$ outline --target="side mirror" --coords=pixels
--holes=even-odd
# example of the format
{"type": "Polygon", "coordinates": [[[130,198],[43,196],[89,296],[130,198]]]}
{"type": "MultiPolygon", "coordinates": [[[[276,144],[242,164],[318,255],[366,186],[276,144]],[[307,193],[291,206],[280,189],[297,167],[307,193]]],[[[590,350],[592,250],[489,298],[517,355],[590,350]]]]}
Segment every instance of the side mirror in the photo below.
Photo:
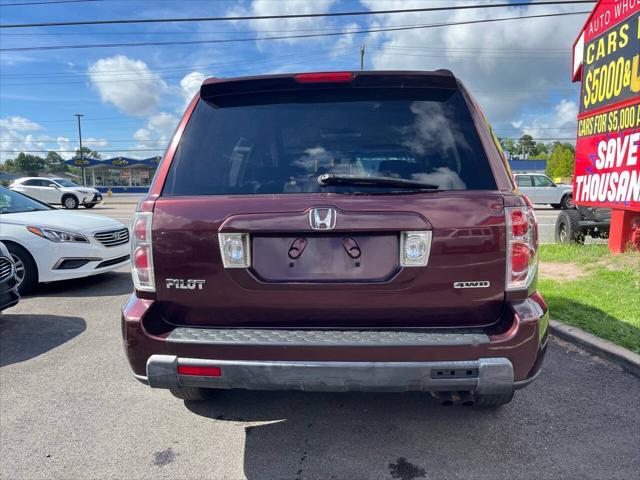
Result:
{"type": "Polygon", "coordinates": [[[56,184],[52,183],[51,183],[47,186],[49,187],[57,189],[59,188],[56,184]]]}

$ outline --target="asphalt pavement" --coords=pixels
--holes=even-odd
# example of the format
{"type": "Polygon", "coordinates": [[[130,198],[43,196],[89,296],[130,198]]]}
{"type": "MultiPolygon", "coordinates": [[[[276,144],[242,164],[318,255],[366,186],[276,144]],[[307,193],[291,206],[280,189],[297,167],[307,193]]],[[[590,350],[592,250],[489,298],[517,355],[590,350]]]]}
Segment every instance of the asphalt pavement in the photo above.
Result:
{"type": "Polygon", "coordinates": [[[137,382],[130,374],[121,343],[119,311],[132,289],[129,273],[124,269],[101,276],[47,285],[0,316],[0,479],[82,479],[87,478],[166,479],[422,479],[638,479],[640,472],[640,381],[617,367],[561,341],[553,339],[540,378],[528,388],[518,392],[512,403],[496,411],[467,407],[445,407],[424,394],[385,394],[221,391],[215,400],[203,403],[181,402],[165,391],[151,389],[137,382]]]}

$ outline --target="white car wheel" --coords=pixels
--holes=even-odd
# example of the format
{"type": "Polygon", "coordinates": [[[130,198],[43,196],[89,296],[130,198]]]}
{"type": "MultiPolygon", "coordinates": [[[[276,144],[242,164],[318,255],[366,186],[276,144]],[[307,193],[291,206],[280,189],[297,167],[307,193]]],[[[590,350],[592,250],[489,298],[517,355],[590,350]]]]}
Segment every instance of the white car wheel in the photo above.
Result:
{"type": "Polygon", "coordinates": [[[65,196],[63,200],[63,204],[64,208],[69,209],[75,209],[78,207],[79,203],[76,197],[72,195],[67,195],[69,196],[65,196]]]}
{"type": "Polygon", "coordinates": [[[19,287],[23,283],[25,275],[25,268],[23,262],[15,254],[11,254],[12,259],[14,262],[16,281],[16,286],[19,287]]]}

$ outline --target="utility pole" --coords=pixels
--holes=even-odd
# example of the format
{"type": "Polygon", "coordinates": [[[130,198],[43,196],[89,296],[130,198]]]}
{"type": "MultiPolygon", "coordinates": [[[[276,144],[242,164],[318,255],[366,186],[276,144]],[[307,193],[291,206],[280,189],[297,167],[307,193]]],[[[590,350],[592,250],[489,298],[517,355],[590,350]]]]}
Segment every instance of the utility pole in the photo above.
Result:
{"type": "Polygon", "coordinates": [[[360,70],[364,70],[364,60],[365,48],[365,44],[363,43],[360,49],[360,70]]]}
{"type": "Polygon", "coordinates": [[[82,139],[81,124],[81,120],[82,114],[74,114],[77,118],[78,128],[79,141],[80,155],[81,166],[82,184],[84,186],[86,186],[85,173],[85,169],[83,153],[82,139]]]}

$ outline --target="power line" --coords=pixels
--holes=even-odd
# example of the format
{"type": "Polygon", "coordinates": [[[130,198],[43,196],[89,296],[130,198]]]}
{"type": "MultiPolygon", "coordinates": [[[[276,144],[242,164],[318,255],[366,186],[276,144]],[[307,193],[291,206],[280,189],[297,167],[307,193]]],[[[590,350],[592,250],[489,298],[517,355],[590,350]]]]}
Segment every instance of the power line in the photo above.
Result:
{"type": "Polygon", "coordinates": [[[10,3],[4,3],[0,4],[0,7],[15,6],[21,6],[44,5],[58,4],[73,3],[79,3],[100,2],[104,0],[53,0],[51,1],[36,1],[32,2],[10,3]]]}
{"type": "MultiPolygon", "coordinates": [[[[241,60],[243,61],[216,63],[185,65],[169,67],[148,68],[148,74],[168,72],[192,72],[196,69],[209,69],[217,67],[225,67],[239,65],[247,66],[247,60],[241,60]]],[[[88,75],[88,72],[55,72],[39,71],[38,73],[30,74],[3,74],[2,78],[10,79],[25,78],[36,78],[41,79],[45,74],[47,78],[54,77],[75,77],[88,75]]],[[[305,59],[316,58],[320,56],[318,53],[312,54],[305,54],[294,53],[290,54],[252,60],[250,65],[276,62],[281,60],[298,59],[305,59]]],[[[133,76],[134,79],[142,79],[138,70],[128,69],[126,70],[113,70],[103,73],[92,73],[90,78],[97,77],[108,77],[133,76]]],[[[337,51],[339,52],[351,50],[351,48],[346,47],[331,51],[331,50],[324,51],[321,56],[325,56],[337,51]]]]}
{"type": "Polygon", "coordinates": [[[377,10],[365,11],[337,12],[279,15],[267,15],[261,16],[257,15],[228,17],[203,17],[181,18],[130,19],[96,20],[56,22],[28,23],[24,24],[8,24],[0,25],[0,28],[21,28],[67,26],[105,25],[122,24],[173,23],[194,22],[264,20],[283,19],[310,18],[358,16],[385,15],[389,14],[431,12],[479,9],[489,9],[524,6],[564,5],[596,3],[592,0],[555,0],[551,1],[539,1],[495,4],[465,5],[408,9],[377,10]]]}
{"type": "Polygon", "coordinates": [[[433,24],[428,24],[411,27],[402,27],[367,29],[363,29],[349,32],[337,32],[318,34],[292,35],[230,39],[204,40],[179,41],[161,42],[140,42],[93,44],[84,44],[4,48],[0,49],[0,51],[31,51],[98,48],[112,48],[154,46],[183,45],[208,44],[221,44],[243,42],[323,37],[359,34],[434,28],[449,26],[477,24],[516,20],[580,15],[590,13],[590,11],[581,11],[577,12],[571,12],[535,15],[517,16],[492,19],[486,19],[470,21],[452,22],[433,24]]]}
{"type": "MultiPolygon", "coordinates": [[[[170,68],[171,73],[161,76],[158,74],[168,72],[169,69],[150,70],[142,74],[131,70],[124,73],[89,73],[81,72],[55,75],[44,72],[30,76],[16,75],[11,77],[5,76],[14,82],[0,82],[0,86],[62,85],[85,84],[87,81],[64,81],[56,82],[52,81],[18,82],[19,79],[33,79],[41,80],[44,74],[48,78],[75,78],[88,76],[92,84],[105,84],[176,79],[183,77],[187,73],[192,73],[196,68],[206,71],[212,69],[208,68],[204,69],[196,66],[187,68],[170,68]]],[[[475,59],[479,58],[509,61],[518,60],[530,62],[535,61],[548,61],[549,58],[516,57],[512,56],[483,56],[435,54],[407,54],[394,52],[392,56],[401,57],[415,57],[461,59],[475,59]]],[[[335,51],[305,56],[293,55],[296,61],[287,62],[288,66],[307,62],[311,59],[320,59],[329,56],[333,58],[340,58],[352,55],[352,49],[339,49],[339,53],[335,51]]],[[[213,76],[222,77],[227,74],[236,75],[246,69],[237,69],[215,70],[215,74],[206,76],[213,76]]],[[[281,59],[266,59],[259,63],[277,62],[281,59]]],[[[573,87],[557,88],[557,90],[573,90],[573,87]]],[[[373,51],[377,53],[383,53],[384,47],[373,51]]],[[[545,92],[548,89],[540,89],[545,92]]]]}
{"type": "MultiPolygon", "coordinates": [[[[554,49],[545,50],[541,49],[534,50],[528,49],[506,49],[462,48],[435,47],[431,48],[425,47],[414,47],[390,45],[377,46],[378,49],[397,49],[413,51],[440,52],[467,53],[473,53],[482,54],[483,52],[490,53],[504,52],[523,53],[539,53],[547,58],[548,52],[552,54],[561,53],[565,54],[570,51],[564,49],[556,53],[554,49]]],[[[178,72],[189,72],[198,69],[236,65],[246,65],[247,61],[243,61],[200,64],[182,65],[178,65],[171,67],[164,67],[148,68],[149,73],[156,73],[173,71],[178,72]]],[[[74,77],[87,75],[87,72],[38,71],[38,73],[26,74],[3,74],[2,78],[8,79],[19,78],[42,78],[44,74],[48,78],[55,77],[74,77]]],[[[108,77],[132,75],[137,79],[139,76],[138,70],[128,69],[123,70],[111,70],[106,73],[91,73],[92,78],[98,76],[104,76],[108,77]]],[[[283,59],[307,57],[307,55],[302,56],[297,53],[285,55],[253,60],[251,64],[262,63],[269,63],[283,59]]],[[[337,51],[351,51],[351,47],[329,50],[325,50],[325,54],[331,54],[337,51]]],[[[469,58],[467,57],[454,57],[452,58],[469,58]]],[[[476,54],[473,58],[477,58],[476,54]]]]}

